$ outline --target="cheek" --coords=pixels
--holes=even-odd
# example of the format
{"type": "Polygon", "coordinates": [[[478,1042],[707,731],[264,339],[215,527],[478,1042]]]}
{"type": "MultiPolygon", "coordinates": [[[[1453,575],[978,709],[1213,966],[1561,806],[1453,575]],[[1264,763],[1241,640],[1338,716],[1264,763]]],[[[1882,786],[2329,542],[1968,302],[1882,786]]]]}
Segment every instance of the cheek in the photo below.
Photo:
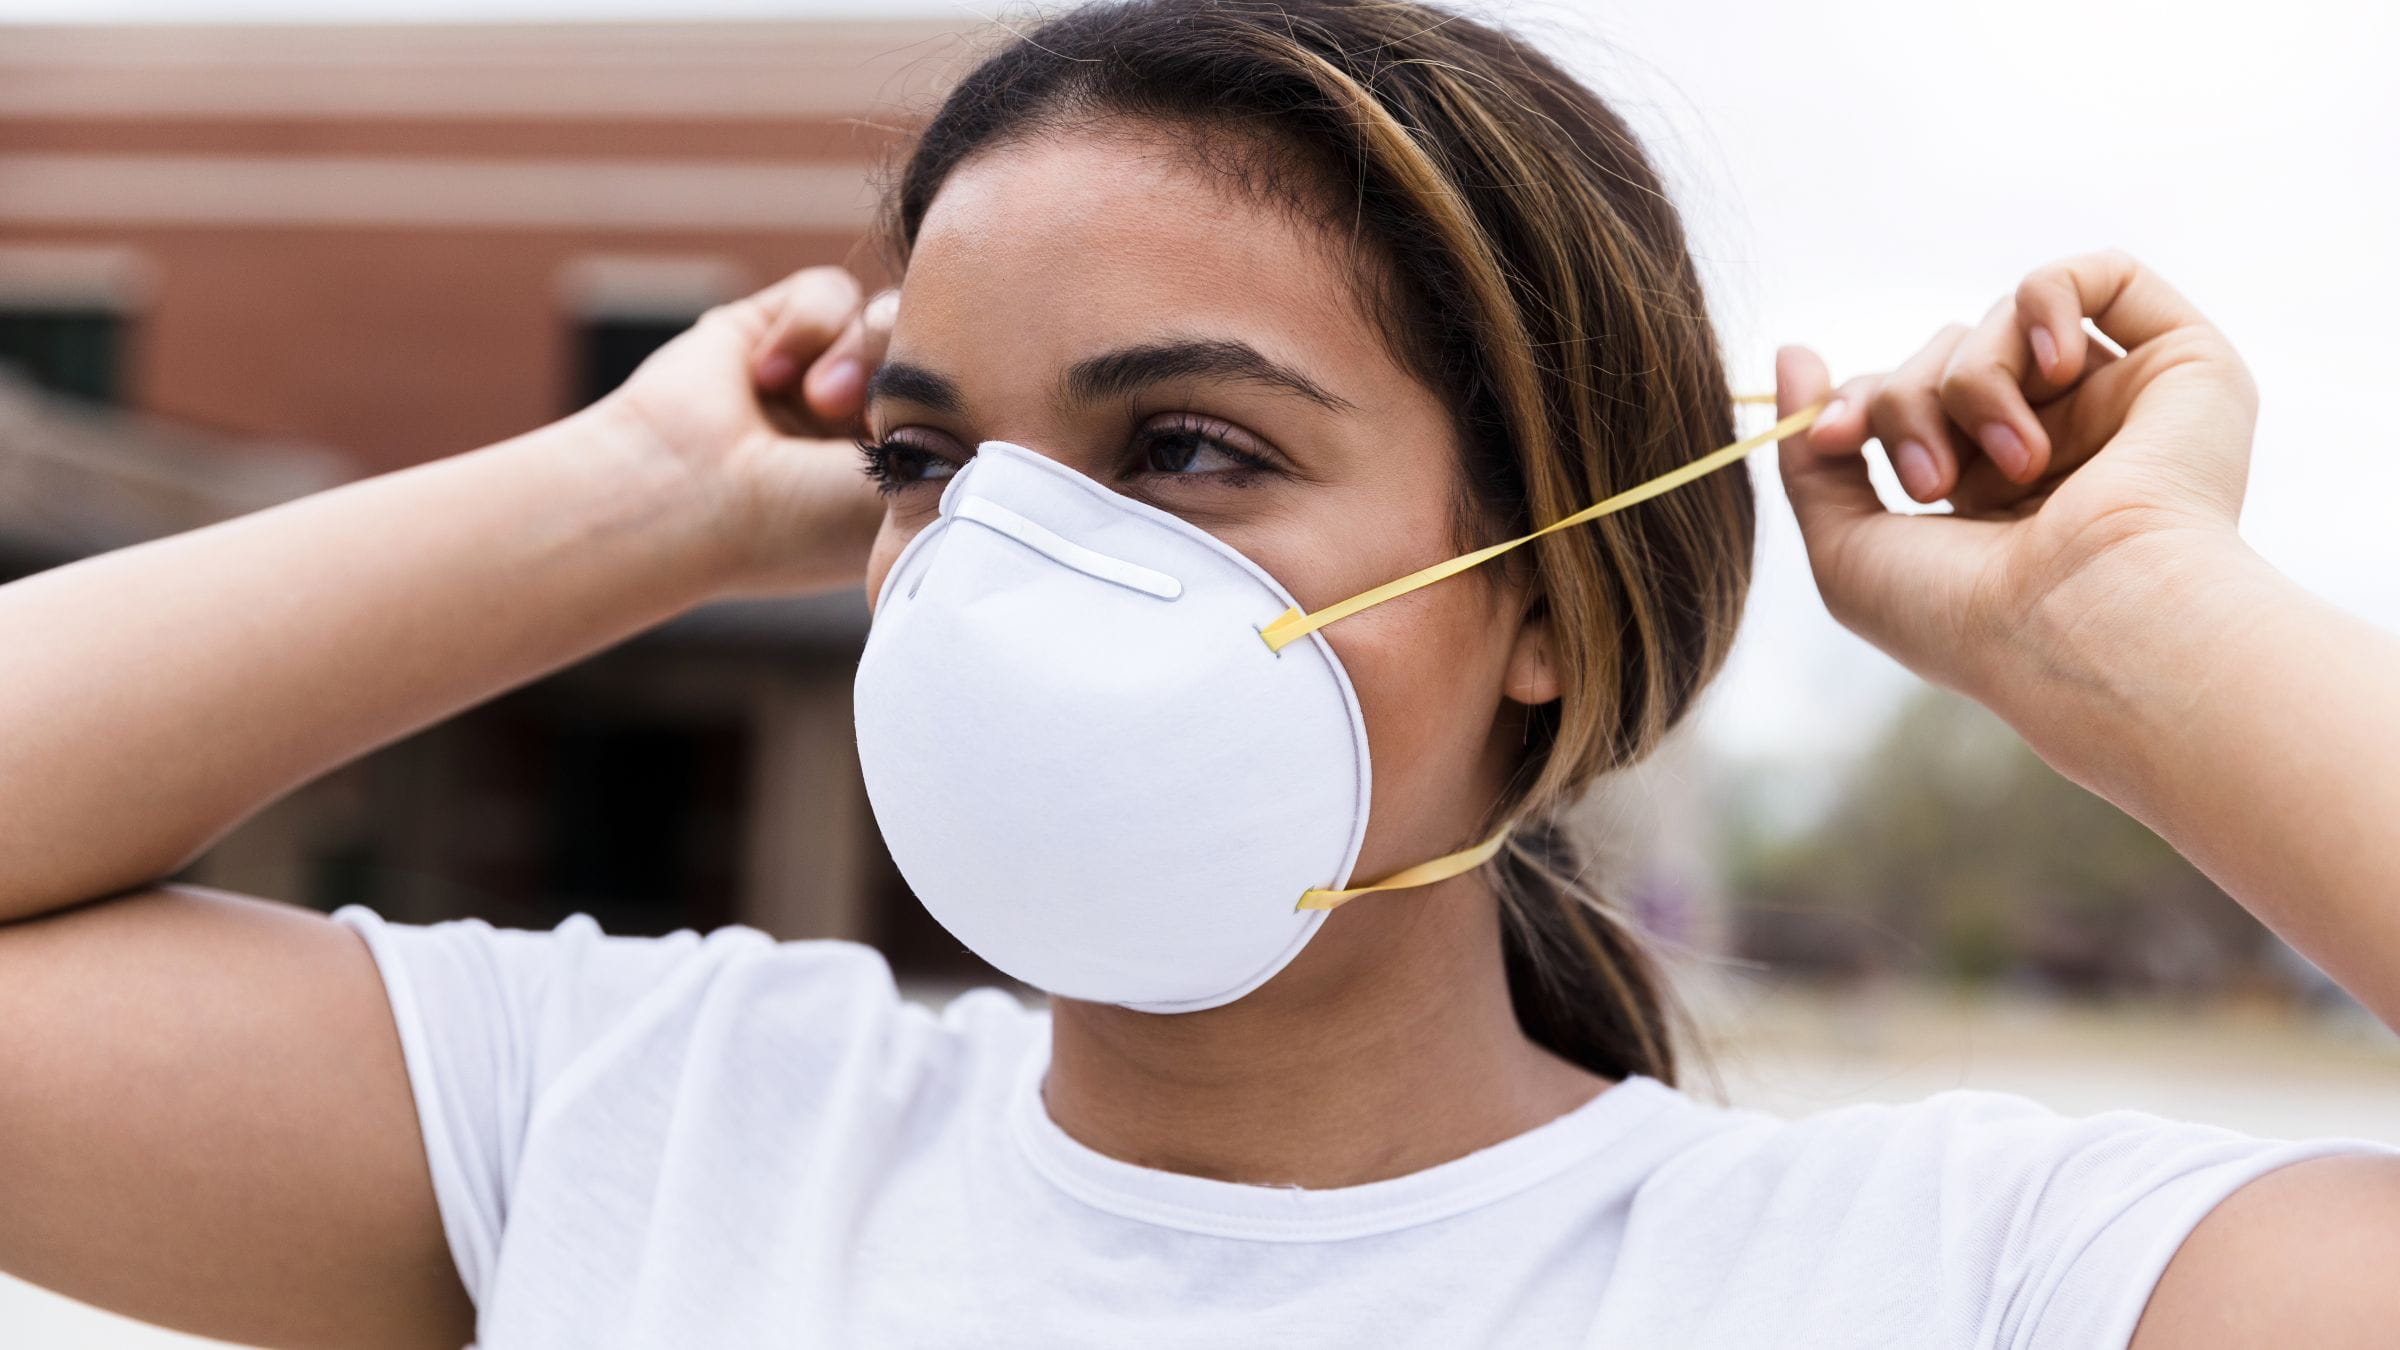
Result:
{"type": "MultiPolygon", "coordinates": [[[[1479,780],[1499,710],[1508,642],[1497,621],[1498,596],[1472,573],[1451,577],[1348,616],[1322,630],[1357,693],[1373,763],[1372,841],[1379,851],[1404,848],[1419,827],[1448,829],[1459,796],[1479,780]]],[[[1438,486],[1447,481],[1432,447],[1417,455],[1396,455],[1390,471],[1311,496],[1306,519],[1285,518],[1252,555],[1309,609],[1321,608],[1452,555],[1450,502],[1438,486]]]]}
{"type": "Polygon", "coordinates": [[[1375,809],[1378,816],[1412,816],[1452,793],[1480,761],[1497,715],[1505,657],[1479,590],[1466,588],[1437,597],[1431,590],[1378,607],[1393,613],[1362,612],[1326,630],[1357,692],[1373,758],[1375,809]],[[1359,624],[1346,634],[1338,629],[1359,624]]]}

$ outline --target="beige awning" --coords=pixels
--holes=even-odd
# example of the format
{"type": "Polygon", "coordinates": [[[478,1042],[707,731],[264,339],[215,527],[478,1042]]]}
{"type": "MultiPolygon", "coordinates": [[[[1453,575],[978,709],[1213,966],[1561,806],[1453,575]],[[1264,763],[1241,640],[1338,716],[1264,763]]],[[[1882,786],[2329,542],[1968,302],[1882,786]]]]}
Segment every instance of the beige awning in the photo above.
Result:
{"type": "Polygon", "coordinates": [[[0,368],[0,551],[21,564],[52,564],[205,525],[333,485],[350,474],[343,461],[327,452],[298,446],[248,442],[217,436],[149,416],[73,403],[47,394],[0,368]]]}
{"type": "MultiPolygon", "coordinates": [[[[345,461],[325,451],[217,436],[158,418],[73,403],[45,394],[0,366],[0,578],[198,527],[330,487],[350,476],[345,461]]],[[[731,600],[709,604],[674,619],[641,639],[644,644],[776,654],[850,653],[863,641],[868,615],[862,594],[848,588],[829,595],[731,600]]]]}

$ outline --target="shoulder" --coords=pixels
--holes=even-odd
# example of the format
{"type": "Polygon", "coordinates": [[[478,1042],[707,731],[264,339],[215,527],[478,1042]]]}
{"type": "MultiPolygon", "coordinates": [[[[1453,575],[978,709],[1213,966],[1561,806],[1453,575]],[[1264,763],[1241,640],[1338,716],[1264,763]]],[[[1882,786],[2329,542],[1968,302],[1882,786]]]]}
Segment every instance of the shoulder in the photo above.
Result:
{"type": "Polygon", "coordinates": [[[1693,1104],[1692,1110],[1711,1124],[1658,1168],[1640,1197],[1662,1233],[1680,1221],[1759,1269],[1754,1287],[1793,1283],[1783,1294],[1817,1307],[1838,1302],[1845,1315],[1938,1329],[1941,1343],[2043,1346],[2126,1344],[2151,1289],[2186,1234],[2242,1186],[2289,1164],[2339,1154],[2395,1151],[2358,1139],[2277,1140],[2131,1110],[2067,1116],[2015,1093],[1957,1090],[1906,1103],[1847,1106],[1793,1118],[1693,1104]]]}
{"type": "Polygon", "coordinates": [[[2400,1264],[2400,1156],[2317,1156],[2259,1176],[2236,1189],[2198,1222],[2169,1262],[2140,1319],[2132,1350],[2301,1344],[2330,1348],[2388,1346],[2400,1321],[2400,1287],[2390,1276],[2400,1264]]]}
{"type": "Polygon", "coordinates": [[[510,1241],[574,1245],[587,1263],[608,1243],[634,1264],[655,1205],[674,1202],[719,1214],[747,1189],[770,1195],[769,1162],[798,1167],[815,1157],[876,1157],[875,1145],[905,1128],[938,1132],[995,1097],[1043,1025],[1038,1015],[996,988],[961,995],[940,1012],[902,996],[883,957],[869,946],[836,940],[780,941],[746,926],[652,937],[608,934],[586,914],[544,930],[505,928],[474,919],[398,924],[354,905],[333,915],[362,936],[381,972],[406,1063],[437,1205],[461,1279],[480,1308],[492,1297],[510,1241]],[[668,1179],[697,1189],[669,1196],[668,1179]]]}

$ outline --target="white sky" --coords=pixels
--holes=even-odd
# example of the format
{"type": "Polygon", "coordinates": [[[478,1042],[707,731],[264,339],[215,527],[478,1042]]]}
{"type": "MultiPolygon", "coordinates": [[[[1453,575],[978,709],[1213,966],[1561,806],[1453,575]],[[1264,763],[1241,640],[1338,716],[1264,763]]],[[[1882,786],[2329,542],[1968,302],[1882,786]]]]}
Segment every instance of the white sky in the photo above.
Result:
{"type": "MultiPolygon", "coordinates": [[[[2400,46],[2396,8],[2373,0],[2283,0],[2271,5],[2194,0],[2014,0],[2006,6],[1881,0],[1802,5],[1733,0],[1483,0],[1489,11],[1516,18],[1623,107],[1668,166],[1712,279],[1720,321],[1743,388],[1767,388],[1775,344],[1802,340],[1824,353],[1838,376],[1895,365],[1948,320],[1973,321],[2035,264],[2092,247],[2122,245],[2155,267],[2229,332],[2262,384],[2263,409],[2245,534],[2309,587],[2400,629],[2400,460],[2379,422],[2400,356],[2389,313],[2400,298],[2400,98],[2385,66],[2400,46]]],[[[1713,697],[1702,726],[1712,745],[1735,754],[1803,763],[1861,742],[1911,678],[1832,624],[1816,598],[1769,472],[1759,474],[1769,499],[1756,601],[1737,661],[1713,697]]],[[[1023,15],[1023,5],[924,0],[0,0],[0,21],[638,18],[1023,15]]]]}
{"type": "MultiPolygon", "coordinates": [[[[2245,535],[2310,587],[2400,629],[2400,533],[2389,523],[2400,494],[2400,459],[2378,426],[2400,356],[2389,312],[2399,300],[2400,104],[2386,66],[2400,32],[2392,6],[2340,0],[2245,4],[2040,0],[1973,6],[1887,0],[1809,6],[1693,0],[1608,5],[1598,31],[1617,52],[1584,63],[1604,91],[1642,98],[1641,121],[1679,172],[1736,367],[1751,385],[1770,377],[1774,345],[1798,339],[1818,348],[1840,376],[1895,365],[1948,320],[1973,321],[2035,264],[2096,246],[2121,245],[2157,269],[2229,334],[2262,385],[2262,407],[2245,535]]],[[[1788,514],[1769,511],[1758,590],[1741,653],[1708,711],[1710,740],[1729,750],[1805,755],[1857,740],[1911,677],[1834,626],[1816,602],[1788,514]]]]}

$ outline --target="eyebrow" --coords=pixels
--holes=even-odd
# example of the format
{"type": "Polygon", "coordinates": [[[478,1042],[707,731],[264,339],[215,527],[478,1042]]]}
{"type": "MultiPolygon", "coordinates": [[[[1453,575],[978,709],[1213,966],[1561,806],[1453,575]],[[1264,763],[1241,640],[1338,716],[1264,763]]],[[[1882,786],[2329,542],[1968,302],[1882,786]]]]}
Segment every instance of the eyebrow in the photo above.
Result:
{"type": "MultiPolygon", "coordinates": [[[[1351,411],[1356,406],[1292,367],[1275,361],[1239,339],[1172,339],[1122,348],[1078,361],[1066,371],[1058,388],[1062,403],[1087,403],[1132,396],[1149,385],[1177,378],[1207,378],[1255,383],[1298,395],[1333,411],[1351,411]]],[[[956,382],[928,368],[901,361],[881,362],[868,383],[867,398],[900,398],[953,417],[965,416],[964,398],[956,382]]]]}
{"type": "Polygon", "coordinates": [[[896,398],[918,404],[948,416],[961,417],[965,415],[964,399],[954,381],[928,368],[901,361],[887,360],[878,364],[867,384],[865,401],[870,403],[880,398],[896,398]]]}
{"type": "Polygon", "coordinates": [[[1202,378],[1255,383],[1293,393],[1334,411],[1354,410],[1355,405],[1327,390],[1302,372],[1273,360],[1245,342],[1229,339],[1186,339],[1173,339],[1123,348],[1077,362],[1066,371],[1061,387],[1068,402],[1091,402],[1131,396],[1150,384],[1178,378],[1202,378]]]}

